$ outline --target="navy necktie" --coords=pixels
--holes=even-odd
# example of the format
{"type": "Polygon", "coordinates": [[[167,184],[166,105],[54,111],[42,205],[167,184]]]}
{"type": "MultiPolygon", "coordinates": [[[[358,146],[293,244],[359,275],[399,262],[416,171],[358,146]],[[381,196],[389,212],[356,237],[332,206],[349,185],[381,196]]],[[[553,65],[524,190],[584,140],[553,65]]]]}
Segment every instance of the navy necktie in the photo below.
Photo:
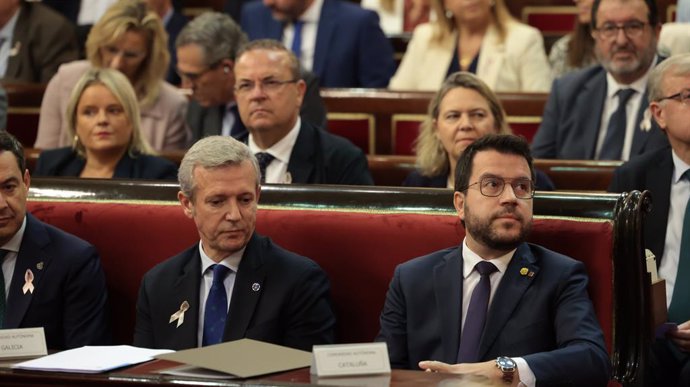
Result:
{"type": "Polygon", "coordinates": [[[217,344],[222,342],[224,332],[227,318],[228,306],[227,293],[223,282],[228,273],[231,269],[223,265],[215,264],[210,267],[213,271],[213,279],[211,288],[208,295],[205,307],[202,346],[217,344]]]}
{"type": "MultiPolygon", "coordinates": [[[[690,201],[685,210],[684,214],[679,259],[675,284],[668,312],[668,320],[679,324],[690,320],[690,201]]],[[[683,179],[690,179],[690,171],[685,171],[683,179]]]]}
{"type": "Polygon", "coordinates": [[[293,35],[293,40],[291,48],[292,51],[296,56],[299,60],[301,52],[302,29],[304,22],[296,19],[293,23],[294,34],[293,35]]]}
{"type": "Polygon", "coordinates": [[[6,301],[5,282],[4,277],[4,273],[1,266],[4,261],[5,257],[9,251],[1,248],[0,253],[0,329],[4,328],[5,323],[6,301]]]}
{"type": "Polygon", "coordinates": [[[265,183],[266,177],[266,171],[269,164],[273,161],[275,157],[272,155],[268,153],[264,152],[259,152],[255,154],[255,155],[259,164],[259,166],[261,174],[261,183],[265,183]]]}
{"type": "Polygon", "coordinates": [[[486,320],[491,289],[490,275],[497,270],[496,266],[492,263],[487,261],[481,261],[475,266],[475,270],[480,274],[480,279],[472,293],[464,325],[461,332],[462,333],[457,360],[458,363],[474,363],[478,361],[479,344],[486,320]]]}
{"type": "Polygon", "coordinates": [[[636,91],[630,88],[625,89],[620,89],[616,94],[619,100],[619,104],[617,109],[611,116],[608,125],[603,145],[600,152],[599,160],[621,160],[626,131],[627,123],[626,105],[629,99],[636,91]]]}

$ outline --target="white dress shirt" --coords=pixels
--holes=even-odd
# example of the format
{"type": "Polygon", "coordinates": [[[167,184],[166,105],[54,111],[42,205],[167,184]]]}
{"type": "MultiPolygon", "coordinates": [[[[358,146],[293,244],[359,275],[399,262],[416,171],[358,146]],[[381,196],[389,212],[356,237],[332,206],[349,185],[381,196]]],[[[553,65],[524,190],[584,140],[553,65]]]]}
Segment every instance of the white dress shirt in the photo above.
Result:
{"type": "Polygon", "coordinates": [[[2,262],[2,272],[5,284],[5,295],[6,301],[8,296],[18,254],[23,238],[26,226],[26,215],[20,228],[11,239],[0,248],[8,251],[2,262]]]}
{"type": "Polygon", "coordinates": [[[690,167],[676,155],[675,151],[672,151],[672,156],[674,167],[671,184],[670,203],[667,228],[665,238],[664,251],[659,270],[659,276],[666,280],[667,309],[671,302],[678,269],[684,216],[687,204],[690,199],[690,180],[681,177],[690,167]]]}
{"type": "MultiPolygon", "coordinates": [[[[216,263],[203,250],[202,242],[200,240],[199,245],[199,250],[201,258],[201,271],[202,281],[200,281],[199,304],[199,322],[197,335],[198,339],[197,345],[201,346],[203,335],[204,324],[205,306],[213,281],[213,270],[209,268],[216,263]]],[[[225,278],[223,283],[227,294],[228,308],[230,304],[237,271],[245,248],[230,255],[217,263],[231,269],[225,278]]],[[[228,316],[229,321],[233,316],[228,316]]]]}
{"type": "Polygon", "coordinates": [[[659,59],[655,58],[646,73],[639,79],[628,85],[619,84],[608,71],[606,76],[607,84],[607,93],[604,103],[596,149],[595,158],[599,159],[611,116],[615,113],[619,105],[619,97],[616,95],[620,89],[631,88],[637,91],[628,100],[626,106],[626,128],[624,144],[623,145],[621,159],[625,161],[629,160],[634,136],[636,130],[642,130],[637,123],[637,117],[647,85],[647,81],[650,73],[659,59]]]}
{"type": "MultiPolygon", "coordinates": [[[[301,34],[300,56],[299,57],[302,68],[308,71],[312,71],[313,67],[313,62],[315,54],[315,49],[318,25],[324,0],[315,0],[298,19],[303,22],[301,34]]],[[[294,35],[294,27],[292,23],[286,23],[283,32],[283,43],[289,50],[292,46],[294,35]]]]}
{"type": "Polygon", "coordinates": [[[254,140],[253,136],[250,131],[248,141],[248,145],[252,153],[265,152],[271,154],[275,159],[267,166],[265,179],[265,183],[290,184],[292,180],[291,176],[287,169],[292,151],[297,140],[301,125],[301,119],[298,117],[295,124],[288,134],[272,146],[267,149],[261,149],[254,140]]]}
{"type": "MultiPolygon", "coordinates": [[[[466,245],[466,237],[463,241],[463,246],[462,251],[463,259],[462,316],[461,322],[463,327],[465,322],[470,300],[473,292],[481,277],[479,273],[474,269],[477,263],[484,259],[474,252],[466,245]]],[[[498,270],[490,275],[491,288],[489,302],[489,309],[495,293],[506,270],[516,250],[515,249],[502,256],[491,260],[498,270]]],[[[534,387],[536,384],[536,379],[527,362],[521,357],[512,358],[516,363],[520,378],[520,386],[534,387]]]]}

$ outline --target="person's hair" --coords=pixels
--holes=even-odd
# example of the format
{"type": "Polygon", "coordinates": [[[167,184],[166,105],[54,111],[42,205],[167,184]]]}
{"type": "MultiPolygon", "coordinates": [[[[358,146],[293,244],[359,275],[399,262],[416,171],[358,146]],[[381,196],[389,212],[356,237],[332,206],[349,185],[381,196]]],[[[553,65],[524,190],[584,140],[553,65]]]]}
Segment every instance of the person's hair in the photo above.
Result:
{"type": "Polygon", "coordinates": [[[594,49],[594,45],[595,43],[591,33],[591,27],[589,23],[577,23],[571,35],[571,39],[568,43],[567,50],[566,62],[570,67],[577,68],[581,68],[595,58],[594,49]]]}
{"type": "MultiPolygon", "coordinates": [[[[446,14],[447,10],[444,5],[444,0],[432,0],[432,7],[436,15],[436,19],[435,23],[439,27],[435,36],[436,40],[442,40],[447,36],[455,32],[456,27],[455,22],[453,17],[447,17],[446,14]]],[[[516,21],[506,6],[504,0],[494,0],[493,6],[491,6],[491,11],[495,24],[496,29],[498,30],[500,41],[503,42],[507,35],[507,24],[516,21]]]]}
{"type": "Polygon", "coordinates": [[[187,151],[181,162],[178,172],[178,180],[180,185],[180,189],[190,200],[194,199],[195,184],[193,171],[197,167],[208,169],[216,168],[231,165],[238,165],[248,160],[252,165],[256,173],[256,182],[257,188],[261,180],[261,174],[258,162],[256,158],[247,145],[229,136],[209,136],[198,141],[187,151]]]}
{"type": "Polygon", "coordinates": [[[244,54],[250,51],[257,50],[264,50],[284,52],[287,56],[289,69],[293,79],[300,79],[301,77],[300,62],[292,51],[287,49],[280,41],[269,39],[258,39],[250,42],[244,45],[238,50],[237,55],[238,59],[244,54]]]}
{"type": "Polygon", "coordinates": [[[214,12],[205,12],[195,18],[186,25],[179,34],[175,42],[177,48],[184,46],[193,44],[197,46],[202,50],[205,62],[209,67],[218,64],[221,60],[226,59],[235,60],[238,49],[247,42],[247,37],[234,20],[224,13],[214,12]]]}
{"type": "Polygon", "coordinates": [[[503,154],[522,156],[527,161],[530,171],[531,179],[535,181],[535,173],[529,143],[521,136],[506,134],[491,134],[483,137],[474,142],[467,147],[460,157],[457,164],[455,175],[455,186],[454,188],[456,192],[463,192],[467,190],[473,167],[473,161],[476,154],[481,151],[493,150],[503,154]]]}
{"type": "Polygon", "coordinates": [[[20,173],[23,175],[26,169],[26,164],[23,147],[19,141],[11,134],[4,130],[0,132],[0,152],[9,151],[15,156],[20,173]]]}
{"type": "Polygon", "coordinates": [[[382,10],[384,10],[388,12],[394,12],[395,8],[395,1],[393,0],[379,0],[379,4],[382,10]]]}
{"type": "Polygon", "coordinates": [[[136,77],[132,82],[142,107],[149,106],[157,100],[170,60],[170,56],[167,45],[167,34],[160,19],[157,14],[149,9],[146,1],[138,0],[119,0],[112,5],[94,25],[87,38],[86,45],[86,53],[88,59],[94,67],[105,67],[100,49],[107,45],[113,44],[122,38],[126,32],[132,31],[143,34],[147,40],[147,54],[138,71],[136,77]]]}
{"type": "MultiPolygon", "coordinates": [[[[656,27],[659,22],[658,9],[656,2],[656,0],[644,0],[644,1],[648,8],[648,22],[651,27],[656,27]]],[[[591,28],[594,29],[597,27],[597,23],[596,16],[599,7],[602,0],[594,0],[591,10],[591,28]]],[[[629,0],[622,0],[627,1],[629,0]]]]}
{"type": "Polygon", "coordinates": [[[678,54],[670,57],[659,63],[651,72],[648,80],[648,84],[647,88],[649,101],[658,101],[664,97],[663,82],[666,77],[671,76],[690,76],[690,54],[678,54]]]}
{"type": "Polygon", "coordinates": [[[506,115],[496,94],[478,77],[468,72],[457,72],[448,76],[439,90],[430,101],[427,114],[420,126],[420,132],[414,144],[416,156],[416,165],[421,174],[425,176],[434,176],[448,172],[450,168],[448,155],[441,141],[437,136],[434,121],[439,118],[441,102],[450,91],[457,88],[471,89],[480,94],[486,101],[493,117],[497,133],[510,134],[511,131],[507,122],[506,115]]]}
{"type": "Polygon", "coordinates": [[[141,133],[140,110],[136,95],[129,80],[117,70],[108,68],[91,68],[80,78],[71,93],[66,112],[67,127],[70,138],[74,139],[73,148],[80,156],[85,157],[85,149],[77,134],[77,119],[79,102],[85,90],[89,87],[95,85],[103,85],[111,92],[122,106],[125,114],[132,128],[132,137],[128,146],[128,152],[130,156],[135,157],[139,154],[156,154],[141,133]]]}

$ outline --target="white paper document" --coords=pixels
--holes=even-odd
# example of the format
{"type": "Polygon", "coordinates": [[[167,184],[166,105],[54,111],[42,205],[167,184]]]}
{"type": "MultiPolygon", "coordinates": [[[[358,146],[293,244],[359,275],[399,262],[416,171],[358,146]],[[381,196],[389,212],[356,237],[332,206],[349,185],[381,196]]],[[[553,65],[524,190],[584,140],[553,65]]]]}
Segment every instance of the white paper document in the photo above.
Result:
{"type": "Polygon", "coordinates": [[[79,348],[60,352],[50,355],[16,364],[12,367],[17,369],[47,371],[86,373],[98,373],[107,371],[152,360],[154,356],[166,353],[175,352],[170,350],[155,350],[124,345],[117,346],[86,346],[79,348]]]}

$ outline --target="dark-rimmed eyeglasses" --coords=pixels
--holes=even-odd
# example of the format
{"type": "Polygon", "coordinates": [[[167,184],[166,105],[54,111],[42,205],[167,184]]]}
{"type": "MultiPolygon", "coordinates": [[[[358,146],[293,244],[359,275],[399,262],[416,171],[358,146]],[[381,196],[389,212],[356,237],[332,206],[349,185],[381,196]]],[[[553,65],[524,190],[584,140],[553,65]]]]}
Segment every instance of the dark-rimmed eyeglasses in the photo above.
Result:
{"type": "Polygon", "coordinates": [[[471,187],[478,185],[481,194],[488,197],[499,197],[503,192],[507,183],[509,183],[516,197],[520,199],[533,199],[535,188],[534,182],[531,180],[526,178],[508,179],[492,176],[486,176],[474,183],[469,184],[466,188],[460,191],[465,191],[471,187]]]}
{"type": "MultiPolygon", "coordinates": [[[[260,89],[267,93],[275,92],[279,90],[283,85],[291,83],[295,83],[299,81],[299,79],[279,80],[271,78],[267,78],[269,79],[264,79],[259,82],[260,89]]],[[[235,86],[235,94],[246,94],[250,92],[255,89],[257,83],[253,81],[245,81],[247,80],[238,82],[235,86]]]]}
{"type": "Polygon", "coordinates": [[[678,93],[668,96],[662,97],[657,100],[657,102],[660,102],[664,100],[671,99],[675,100],[683,104],[688,105],[690,104],[690,89],[684,89],[678,93]]]}
{"type": "Polygon", "coordinates": [[[624,34],[629,38],[634,39],[640,37],[644,31],[645,26],[649,24],[644,22],[638,21],[632,21],[621,24],[605,23],[600,27],[594,29],[594,32],[598,34],[600,38],[607,39],[612,39],[616,37],[619,30],[623,30],[624,34]]]}

